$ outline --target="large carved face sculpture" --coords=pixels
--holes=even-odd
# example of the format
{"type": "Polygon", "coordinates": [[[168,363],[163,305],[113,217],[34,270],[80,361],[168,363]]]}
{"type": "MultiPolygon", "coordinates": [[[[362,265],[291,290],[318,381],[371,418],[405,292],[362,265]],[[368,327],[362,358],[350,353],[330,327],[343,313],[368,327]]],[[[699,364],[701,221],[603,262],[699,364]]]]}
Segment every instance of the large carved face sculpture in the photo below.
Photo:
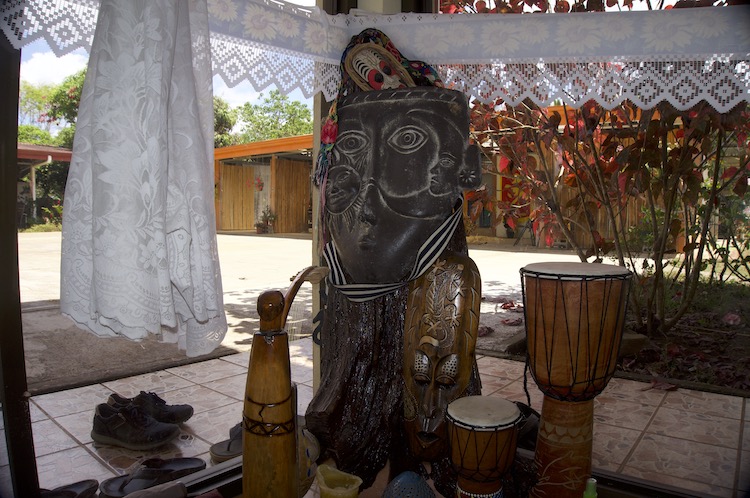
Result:
{"type": "Polygon", "coordinates": [[[422,460],[435,461],[448,455],[447,424],[445,414],[448,404],[464,394],[469,385],[473,366],[481,300],[481,281],[478,270],[470,258],[448,252],[423,276],[411,284],[407,307],[404,338],[405,342],[403,372],[405,382],[404,399],[404,414],[406,430],[411,452],[422,460]]]}
{"type": "Polygon", "coordinates": [[[451,213],[463,189],[477,187],[481,179],[478,148],[468,145],[468,105],[463,93],[434,87],[413,88],[355,93],[342,99],[338,105],[338,135],[333,150],[325,187],[325,209],[328,225],[341,264],[353,283],[391,283],[404,281],[414,266],[417,250],[451,213]]]}

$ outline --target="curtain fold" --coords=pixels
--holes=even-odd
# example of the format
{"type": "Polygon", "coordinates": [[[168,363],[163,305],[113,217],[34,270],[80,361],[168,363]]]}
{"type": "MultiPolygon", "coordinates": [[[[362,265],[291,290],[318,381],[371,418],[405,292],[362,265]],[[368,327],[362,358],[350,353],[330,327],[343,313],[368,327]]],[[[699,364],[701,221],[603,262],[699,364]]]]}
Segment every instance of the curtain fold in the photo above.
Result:
{"type": "Polygon", "coordinates": [[[80,106],[69,176],[64,202],[61,280],[61,311],[85,328],[101,336],[121,335],[136,340],[158,333],[164,342],[176,343],[189,357],[208,353],[220,344],[227,330],[215,231],[213,175],[213,111],[207,6],[205,0],[126,1],[104,0],[101,4],[80,106]]]}

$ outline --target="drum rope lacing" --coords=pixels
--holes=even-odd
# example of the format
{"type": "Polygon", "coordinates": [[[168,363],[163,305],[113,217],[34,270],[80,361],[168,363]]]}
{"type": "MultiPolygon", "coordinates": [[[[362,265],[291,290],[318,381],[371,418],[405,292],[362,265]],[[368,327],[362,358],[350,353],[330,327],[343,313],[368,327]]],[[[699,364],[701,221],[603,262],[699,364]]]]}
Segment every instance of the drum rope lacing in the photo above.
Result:
{"type": "MultiPolygon", "coordinates": [[[[584,401],[592,399],[598,394],[597,385],[606,384],[614,373],[616,357],[611,351],[605,351],[605,343],[609,338],[600,333],[604,329],[606,318],[613,313],[616,318],[615,330],[621,330],[624,319],[624,309],[629,298],[629,286],[625,289],[624,297],[615,287],[615,282],[623,282],[631,279],[631,274],[613,275],[584,275],[537,273],[521,269],[521,280],[525,314],[541,312],[537,320],[546,325],[549,311],[541,304],[544,298],[541,285],[535,285],[534,310],[527,309],[527,288],[524,275],[535,274],[543,280],[556,280],[557,284],[554,288],[552,316],[553,322],[560,318],[564,319],[568,350],[565,354],[571,366],[571,377],[566,385],[559,380],[552,382],[553,360],[558,353],[555,347],[556,341],[544,340],[543,351],[537,352],[543,355],[545,372],[549,385],[537,381],[530,363],[532,356],[537,356],[536,344],[527,343],[523,385],[529,407],[531,405],[528,387],[527,373],[531,368],[531,373],[540,389],[547,396],[562,401],[584,401]],[[567,317],[568,300],[561,284],[572,284],[578,281],[580,289],[577,295],[584,296],[578,303],[577,317],[567,317]],[[589,297],[590,293],[589,286],[590,282],[605,282],[601,310],[591,309],[589,297]],[[593,372],[600,372],[579,381],[582,355],[588,355],[586,367],[593,372]],[[589,316],[600,311],[598,330],[589,323],[589,316]],[[597,333],[594,347],[592,347],[591,337],[593,333],[597,333]],[[613,305],[617,307],[613,310],[609,308],[613,305]],[[573,347],[573,340],[578,347],[573,347]]],[[[526,324],[528,337],[528,318],[526,324]]],[[[619,346],[613,343],[612,348],[619,346]]]]}

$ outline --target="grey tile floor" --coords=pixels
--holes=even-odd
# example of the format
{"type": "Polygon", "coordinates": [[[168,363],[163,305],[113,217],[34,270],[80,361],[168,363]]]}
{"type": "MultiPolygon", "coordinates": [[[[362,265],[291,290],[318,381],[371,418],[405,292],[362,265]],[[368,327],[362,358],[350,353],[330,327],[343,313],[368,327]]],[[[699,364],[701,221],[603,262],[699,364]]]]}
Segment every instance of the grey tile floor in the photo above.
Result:
{"type": "MultiPolygon", "coordinates": [[[[229,429],[240,420],[249,352],[243,352],[217,359],[109,382],[33,397],[31,401],[33,434],[41,487],[51,488],[83,479],[101,480],[124,473],[145,457],[200,457],[210,466],[209,446],[227,438],[229,429]],[[187,403],[195,407],[195,415],[183,425],[181,433],[176,440],[152,452],[146,453],[93,444],[89,433],[96,404],[104,402],[112,391],[128,397],[136,395],[146,386],[172,404],[187,403]]],[[[750,488],[750,402],[745,398],[681,389],[670,391],[648,389],[649,384],[615,378],[595,400],[593,466],[597,468],[684,489],[698,496],[743,497],[750,488]]],[[[484,395],[525,401],[523,386],[523,363],[483,355],[478,360],[484,395]]],[[[298,384],[298,413],[304,412],[313,395],[312,340],[304,339],[290,343],[292,380],[298,384]]],[[[533,407],[540,411],[542,396],[530,378],[528,384],[533,407]]]]}
{"type": "MultiPolygon", "coordinates": [[[[33,397],[30,403],[40,485],[49,488],[83,479],[102,480],[125,472],[145,456],[199,456],[211,464],[208,450],[211,444],[226,439],[230,428],[240,421],[249,355],[247,351],[218,359],[129,378],[33,397]],[[115,391],[126,396],[135,396],[141,390],[154,391],[170,403],[190,403],[197,413],[183,426],[181,436],[152,455],[109,447],[95,447],[89,435],[95,406],[115,391]]],[[[648,384],[615,378],[595,400],[593,467],[680,488],[699,496],[744,497],[750,492],[750,400],[743,398],[682,389],[674,391],[647,390],[648,384]]],[[[287,279],[309,263],[312,245],[309,240],[218,235],[226,306],[247,304],[264,289],[283,287],[287,279]],[[252,261],[267,261],[260,270],[252,261]]],[[[19,234],[19,272],[23,302],[59,298],[60,233],[19,234]]],[[[483,294],[499,296],[520,295],[519,268],[530,263],[542,261],[575,261],[575,255],[560,253],[550,254],[485,250],[478,246],[470,251],[482,274],[483,294]]],[[[485,356],[478,358],[484,394],[524,401],[522,363],[485,356]]],[[[299,413],[303,413],[313,394],[312,345],[309,339],[291,343],[292,376],[298,387],[299,413]]],[[[533,407],[540,411],[542,396],[530,378],[528,382],[533,407]]],[[[232,323],[226,340],[235,342],[247,336],[232,331],[232,323]]],[[[8,485],[0,480],[0,497],[8,485]]],[[[0,469],[9,462],[0,460],[0,469]]]]}

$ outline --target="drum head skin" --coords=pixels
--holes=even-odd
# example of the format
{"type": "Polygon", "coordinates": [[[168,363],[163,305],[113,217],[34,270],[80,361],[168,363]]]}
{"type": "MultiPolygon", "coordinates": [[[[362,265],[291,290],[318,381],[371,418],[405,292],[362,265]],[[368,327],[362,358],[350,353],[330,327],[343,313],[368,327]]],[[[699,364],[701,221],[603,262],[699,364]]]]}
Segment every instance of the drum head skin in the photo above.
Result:
{"type": "Polygon", "coordinates": [[[455,424],[468,426],[475,430],[489,430],[493,431],[514,425],[522,418],[520,410],[515,403],[501,398],[485,396],[464,396],[448,404],[447,415],[455,424]]]}
{"type": "Polygon", "coordinates": [[[599,277],[603,278],[610,277],[623,277],[627,276],[631,273],[628,269],[621,266],[606,264],[583,263],[569,262],[542,262],[527,265],[521,269],[521,273],[533,273],[542,278],[546,276],[557,278],[574,277],[588,277],[595,278],[599,277]]]}

